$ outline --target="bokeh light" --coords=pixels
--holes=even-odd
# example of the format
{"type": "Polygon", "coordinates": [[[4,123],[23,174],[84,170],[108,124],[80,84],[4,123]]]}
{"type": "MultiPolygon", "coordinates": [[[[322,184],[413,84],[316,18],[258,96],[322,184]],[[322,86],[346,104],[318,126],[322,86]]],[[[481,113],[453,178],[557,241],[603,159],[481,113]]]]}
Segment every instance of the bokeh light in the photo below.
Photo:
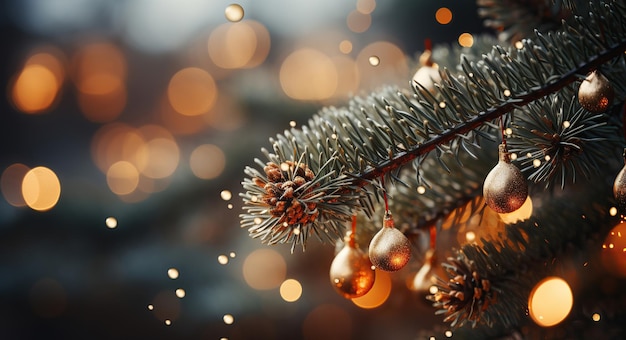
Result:
{"type": "Polygon", "coordinates": [[[135,166],[131,163],[126,161],[118,161],[109,168],[106,174],[107,184],[112,192],[118,195],[126,195],[130,194],[136,190],[139,183],[139,173],[135,166]]]}
{"type": "Polygon", "coordinates": [[[208,40],[208,52],[211,59],[216,66],[225,69],[251,68],[260,65],[266,58],[269,52],[270,46],[270,36],[268,30],[261,23],[254,21],[245,21],[235,24],[227,23],[219,26],[212,31],[208,40]]]}
{"type": "Polygon", "coordinates": [[[302,48],[291,53],[282,63],[279,74],[281,87],[285,93],[290,97],[297,100],[322,100],[330,98],[334,94],[338,84],[338,75],[334,64],[330,58],[325,54],[317,50],[309,48],[302,48]]]}
{"type": "Polygon", "coordinates": [[[203,144],[196,147],[191,153],[189,162],[191,170],[195,176],[201,179],[212,179],[218,177],[224,170],[226,163],[225,154],[218,146],[211,144],[203,144]]]}
{"type": "Polygon", "coordinates": [[[244,10],[242,6],[238,4],[234,3],[236,4],[231,4],[226,7],[225,12],[225,16],[228,21],[233,22],[237,22],[242,20],[244,16],[244,10]]]}
{"type": "Polygon", "coordinates": [[[59,85],[53,72],[45,66],[37,64],[31,64],[24,67],[16,78],[12,86],[11,97],[13,103],[17,109],[25,113],[40,113],[45,111],[51,107],[57,96],[59,89],[59,85]]]}
{"type": "Polygon", "coordinates": [[[283,300],[287,302],[292,302],[297,301],[301,297],[302,293],[302,287],[299,281],[292,279],[286,279],[280,286],[280,294],[283,300]]]}
{"type": "Polygon", "coordinates": [[[374,88],[382,83],[391,84],[400,84],[405,85],[407,76],[409,69],[406,54],[396,45],[387,41],[378,41],[369,44],[362,49],[357,56],[356,61],[361,81],[361,88],[374,88]],[[372,67],[370,60],[371,56],[376,56],[380,62],[376,67],[372,67]]]}
{"type": "Polygon", "coordinates": [[[217,86],[212,76],[205,70],[195,67],[189,67],[181,70],[172,76],[169,83],[167,92],[170,104],[176,111],[183,115],[194,116],[206,113],[214,106],[218,93],[217,86]]]}
{"type": "Polygon", "coordinates": [[[557,277],[548,277],[537,283],[530,293],[528,303],[529,313],[534,322],[543,327],[549,327],[560,323],[567,317],[571,310],[573,305],[573,295],[569,284],[561,278],[557,277]]]}
{"type": "Polygon", "coordinates": [[[144,136],[145,143],[139,151],[144,153],[147,160],[145,167],[139,169],[141,174],[149,178],[158,179],[165,178],[171,176],[179,165],[180,155],[180,150],[172,134],[166,129],[157,125],[146,125],[139,128],[140,135],[144,136]]]}
{"type": "Polygon", "coordinates": [[[357,10],[353,10],[355,11],[350,12],[346,20],[347,25],[349,29],[353,32],[358,33],[362,33],[366,31],[370,28],[372,20],[371,15],[363,13],[357,10]]]}
{"type": "Polygon", "coordinates": [[[231,199],[232,197],[232,193],[228,190],[222,190],[220,194],[221,199],[225,201],[227,201],[231,199]]]}
{"type": "Polygon", "coordinates": [[[50,169],[45,167],[39,166],[28,171],[24,177],[22,183],[22,193],[25,203],[34,210],[41,211],[45,211],[54,207],[57,203],[59,199],[61,191],[61,186],[57,175],[50,169]]]}
{"type": "Polygon", "coordinates": [[[382,305],[388,298],[391,292],[392,284],[391,277],[388,272],[376,269],[376,279],[373,286],[368,293],[360,297],[352,299],[351,300],[354,304],[361,308],[366,309],[371,309],[376,308],[382,305]]]}
{"type": "Polygon", "coordinates": [[[117,228],[118,224],[117,219],[113,217],[107,217],[105,220],[105,224],[109,229],[113,229],[117,228]]]}
{"type": "Polygon", "coordinates": [[[15,207],[22,207],[26,205],[26,203],[22,194],[22,182],[25,175],[29,172],[30,168],[24,164],[18,163],[14,163],[7,167],[3,172],[0,178],[0,188],[5,199],[9,204],[15,207]]]}
{"type": "Polygon", "coordinates": [[[436,11],[435,15],[436,21],[440,24],[445,25],[451,22],[452,20],[452,13],[449,9],[445,7],[441,7],[436,11]]]}
{"type": "Polygon", "coordinates": [[[243,275],[246,282],[251,288],[258,290],[267,290],[277,288],[285,280],[286,272],[286,263],[283,257],[277,251],[270,249],[257,249],[249,254],[244,261],[243,266],[243,275]]]}
{"type": "Polygon", "coordinates": [[[339,45],[339,49],[341,53],[346,54],[350,54],[348,53],[352,52],[353,46],[352,42],[348,40],[342,40],[339,45]]]}
{"type": "Polygon", "coordinates": [[[226,314],[223,316],[223,320],[225,324],[230,325],[234,323],[234,317],[230,314],[226,314]]]}
{"type": "Polygon", "coordinates": [[[225,255],[224,256],[223,254],[218,256],[218,263],[223,264],[221,265],[225,265],[229,262],[229,258],[225,255]]]}
{"type": "Polygon", "coordinates": [[[602,264],[609,273],[622,277],[626,277],[626,223],[620,221],[607,235],[602,245],[601,258],[602,264]]]}
{"type": "Polygon", "coordinates": [[[186,291],[184,289],[180,288],[178,288],[177,290],[176,288],[175,294],[177,297],[182,299],[183,298],[186,296],[186,291]]]}
{"type": "Polygon", "coordinates": [[[177,279],[179,276],[179,271],[175,268],[169,268],[167,272],[168,277],[171,279],[177,279]]]}
{"type": "Polygon", "coordinates": [[[474,40],[473,36],[469,33],[463,33],[459,36],[458,41],[459,45],[460,45],[463,47],[471,47],[473,46],[474,40]]]}
{"type": "Polygon", "coordinates": [[[376,6],[376,0],[358,0],[356,6],[357,11],[364,14],[370,14],[375,10],[376,6]]]}

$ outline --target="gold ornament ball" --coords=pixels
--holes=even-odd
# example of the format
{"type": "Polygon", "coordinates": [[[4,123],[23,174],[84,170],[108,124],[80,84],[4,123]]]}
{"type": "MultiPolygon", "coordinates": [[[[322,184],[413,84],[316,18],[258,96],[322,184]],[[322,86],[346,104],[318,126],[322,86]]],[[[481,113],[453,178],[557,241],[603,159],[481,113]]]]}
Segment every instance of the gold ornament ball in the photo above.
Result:
{"type": "Polygon", "coordinates": [[[525,178],[519,169],[510,162],[510,156],[503,144],[501,144],[499,154],[500,158],[497,164],[489,173],[485,179],[483,187],[483,195],[487,204],[490,208],[498,213],[510,213],[520,208],[524,203],[528,195],[528,187],[525,178]]]}
{"type": "Polygon", "coordinates": [[[394,227],[393,219],[385,217],[385,220],[381,229],[371,240],[369,248],[369,256],[372,263],[378,268],[382,270],[392,272],[397,271],[404,267],[409,261],[411,253],[410,243],[407,237],[394,227]]]}
{"type": "Polygon", "coordinates": [[[613,101],[615,94],[610,82],[603,74],[596,70],[588,74],[585,80],[582,81],[579,87],[578,96],[578,100],[582,107],[591,112],[596,113],[600,113],[606,111],[613,101]]]}
{"type": "Polygon", "coordinates": [[[357,247],[347,243],[333,260],[330,269],[330,280],[332,285],[339,294],[348,299],[360,297],[370,291],[375,281],[375,272],[369,259],[367,254],[357,247]]]}

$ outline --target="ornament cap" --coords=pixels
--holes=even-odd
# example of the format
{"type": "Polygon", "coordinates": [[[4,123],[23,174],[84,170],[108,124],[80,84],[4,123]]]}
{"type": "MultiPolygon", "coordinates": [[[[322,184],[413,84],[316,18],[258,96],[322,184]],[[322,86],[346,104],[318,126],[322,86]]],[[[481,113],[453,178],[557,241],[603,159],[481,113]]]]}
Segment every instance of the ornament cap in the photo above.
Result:
{"type": "Polygon", "coordinates": [[[502,143],[499,146],[499,160],[500,162],[511,163],[511,159],[510,154],[507,150],[506,144],[502,143]]]}
{"type": "Polygon", "coordinates": [[[383,223],[383,227],[391,228],[395,228],[395,223],[393,219],[393,217],[390,211],[387,210],[385,213],[383,223]]]}

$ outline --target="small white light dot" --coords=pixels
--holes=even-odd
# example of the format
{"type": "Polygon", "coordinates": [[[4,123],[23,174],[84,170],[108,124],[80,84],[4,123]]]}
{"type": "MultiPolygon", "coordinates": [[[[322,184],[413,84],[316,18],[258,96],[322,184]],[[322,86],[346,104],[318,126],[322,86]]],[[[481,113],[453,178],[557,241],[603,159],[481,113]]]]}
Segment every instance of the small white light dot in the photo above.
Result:
{"type": "Polygon", "coordinates": [[[511,128],[506,128],[505,131],[506,135],[511,136],[512,134],[513,133],[511,128]]]}
{"type": "Polygon", "coordinates": [[[510,158],[512,160],[516,160],[517,158],[518,157],[516,153],[511,153],[510,158]]]}
{"type": "Polygon", "coordinates": [[[618,211],[616,207],[611,207],[609,210],[610,217],[611,216],[616,216],[618,211]]]}
{"type": "Polygon", "coordinates": [[[563,128],[566,128],[570,127],[570,122],[568,121],[564,121],[562,125],[563,125],[563,128]]]}
{"type": "Polygon", "coordinates": [[[263,221],[262,220],[260,217],[256,217],[255,219],[254,217],[254,223],[258,225],[259,224],[263,221]]]}
{"type": "Polygon", "coordinates": [[[421,185],[417,187],[417,192],[420,194],[424,194],[426,192],[426,188],[423,186],[421,185]]]}
{"type": "Polygon", "coordinates": [[[533,166],[535,167],[539,167],[541,164],[541,160],[537,159],[534,159],[533,162],[533,166]]]}
{"type": "Polygon", "coordinates": [[[448,331],[445,331],[444,335],[449,338],[452,337],[453,334],[451,330],[446,330],[448,331]]]}
{"type": "Polygon", "coordinates": [[[163,322],[165,322],[165,325],[170,326],[172,322],[170,321],[172,320],[167,319],[163,322]]]}
{"type": "Polygon", "coordinates": [[[467,231],[469,232],[466,232],[466,239],[469,243],[470,242],[474,241],[476,236],[475,232],[471,231],[467,231]]]}
{"type": "Polygon", "coordinates": [[[220,195],[223,200],[226,201],[230,200],[232,197],[232,193],[228,190],[224,190],[222,191],[221,191],[220,195]]]}
{"type": "Polygon", "coordinates": [[[444,108],[446,107],[446,103],[444,102],[440,102],[439,105],[439,107],[443,109],[444,108]]]}
{"type": "Polygon", "coordinates": [[[288,171],[290,167],[288,163],[281,163],[280,167],[282,171],[286,172],[288,171]]]}
{"type": "Polygon", "coordinates": [[[299,228],[295,228],[294,227],[293,232],[295,235],[299,235],[301,231],[300,230],[299,228]]]}
{"type": "Polygon", "coordinates": [[[232,258],[235,258],[236,257],[236,253],[234,252],[230,252],[229,256],[232,258]]]}
{"type": "Polygon", "coordinates": [[[517,49],[522,49],[523,47],[523,43],[520,41],[516,41],[518,42],[514,42],[516,43],[514,44],[517,49]]]}
{"type": "Polygon", "coordinates": [[[218,262],[223,265],[225,265],[229,262],[229,258],[225,255],[219,255],[218,258],[218,262]]]}
{"type": "Polygon", "coordinates": [[[368,60],[371,66],[378,66],[380,63],[380,58],[377,56],[370,56],[368,60]]]}
{"type": "Polygon", "coordinates": [[[176,289],[175,293],[177,297],[183,299],[181,298],[185,297],[186,293],[184,289],[180,288],[178,289],[176,289]]]}
{"type": "Polygon", "coordinates": [[[233,209],[233,204],[228,204],[227,207],[229,209],[233,209]]]}
{"type": "Polygon", "coordinates": [[[429,293],[432,294],[436,294],[438,291],[438,287],[434,285],[432,286],[430,286],[429,289],[429,293]]]}
{"type": "Polygon", "coordinates": [[[148,310],[152,311],[154,308],[155,307],[151,304],[150,303],[147,307],[148,310]]]}
{"type": "Polygon", "coordinates": [[[550,155],[545,155],[544,159],[545,159],[546,162],[550,161],[551,159],[550,155]]]}
{"type": "Polygon", "coordinates": [[[256,202],[258,201],[258,197],[255,195],[251,197],[251,202],[256,202]]]}
{"type": "Polygon", "coordinates": [[[290,127],[296,127],[297,125],[297,123],[296,122],[292,120],[292,121],[289,122],[290,127]]]}
{"type": "Polygon", "coordinates": [[[527,158],[532,158],[532,155],[529,151],[526,155],[527,158]]]}
{"type": "Polygon", "coordinates": [[[470,78],[473,77],[474,77],[474,75],[471,71],[468,75],[470,78]]]}
{"type": "Polygon", "coordinates": [[[224,323],[229,325],[234,323],[234,318],[233,316],[229,314],[225,314],[223,317],[223,319],[224,323]]]}
{"type": "Polygon", "coordinates": [[[331,136],[331,138],[336,140],[338,137],[334,132],[331,136]]]}
{"type": "Polygon", "coordinates": [[[117,223],[118,223],[116,218],[112,217],[107,217],[105,221],[106,226],[110,229],[113,229],[117,227],[117,223]]]}
{"type": "Polygon", "coordinates": [[[175,268],[171,268],[167,270],[169,271],[167,272],[170,279],[177,279],[179,276],[179,271],[175,268]]]}
{"type": "Polygon", "coordinates": [[[592,316],[592,320],[596,322],[600,321],[601,317],[599,313],[594,313],[592,316]]]}
{"type": "Polygon", "coordinates": [[[503,91],[504,96],[509,97],[511,94],[510,90],[507,89],[503,91]]]}

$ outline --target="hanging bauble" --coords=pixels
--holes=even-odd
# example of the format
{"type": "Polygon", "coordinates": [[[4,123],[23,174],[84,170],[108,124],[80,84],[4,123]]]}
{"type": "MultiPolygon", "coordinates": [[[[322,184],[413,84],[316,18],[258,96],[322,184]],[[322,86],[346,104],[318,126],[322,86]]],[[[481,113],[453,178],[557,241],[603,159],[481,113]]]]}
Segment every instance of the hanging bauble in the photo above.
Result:
{"type": "Polygon", "coordinates": [[[411,253],[410,243],[407,237],[395,227],[394,221],[390,212],[386,210],[382,228],[372,238],[369,247],[369,256],[372,263],[379,269],[392,272],[403,268],[409,261],[411,253]]]}
{"type": "MultiPolygon", "coordinates": [[[[616,177],[614,182],[613,189],[614,196],[617,201],[619,207],[622,212],[626,209],[626,165],[624,166],[621,170],[616,177]]],[[[624,160],[626,164],[626,149],[624,149],[624,160]]]]}
{"type": "Polygon", "coordinates": [[[419,293],[424,295],[429,293],[430,289],[434,284],[435,275],[434,271],[435,253],[434,249],[428,249],[425,254],[424,263],[414,277],[412,282],[411,289],[419,293]]]}
{"type": "Polygon", "coordinates": [[[337,292],[345,298],[350,299],[362,296],[369,292],[375,281],[375,272],[367,254],[360,249],[354,240],[354,236],[351,232],[347,238],[344,246],[337,254],[331,263],[330,272],[330,279],[331,283],[337,292]]]}
{"type": "Polygon", "coordinates": [[[439,72],[438,67],[431,59],[432,52],[430,50],[426,50],[421,54],[419,59],[420,63],[420,66],[417,70],[412,79],[413,82],[421,84],[423,87],[429,91],[434,91],[434,84],[441,81],[441,76],[439,72]]]}
{"type": "Polygon", "coordinates": [[[488,206],[498,213],[510,213],[520,208],[524,203],[528,195],[528,186],[525,178],[519,169],[511,163],[510,154],[507,152],[505,144],[499,144],[499,160],[497,164],[488,174],[485,179],[483,187],[483,195],[488,206]]]}
{"type": "Polygon", "coordinates": [[[606,111],[613,101],[615,95],[614,90],[609,80],[597,70],[595,70],[587,75],[587,77],[580,83],[578,94],[578,100],[582,107],[591,112],[598,113],[606,111]]]}

